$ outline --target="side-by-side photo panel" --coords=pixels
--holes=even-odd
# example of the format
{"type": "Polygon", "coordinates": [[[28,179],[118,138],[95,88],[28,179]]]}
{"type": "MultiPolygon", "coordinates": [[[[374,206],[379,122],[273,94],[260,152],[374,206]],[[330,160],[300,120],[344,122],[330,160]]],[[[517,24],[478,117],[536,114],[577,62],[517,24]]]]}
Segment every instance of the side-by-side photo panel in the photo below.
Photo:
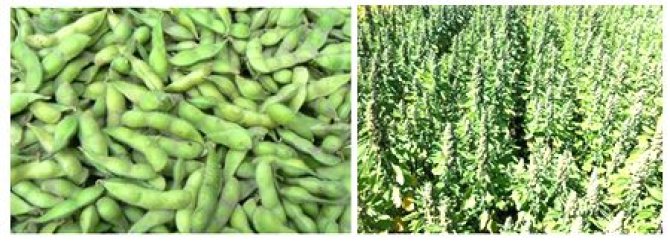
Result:
{"type": "Polygon", "coordinates": [[[351,8],[31,8],[13,7],[5,23],[11,23],[11,128],[9,133],[11,150],[10,186],[11,233],[350,233],[351,227],[351,86],[351,8]]]}
{"type": "Polygon", "coordinates": [[[662,91],[661,87],[662,53],[662,6],[360,6],[358,11],[358,233],[613,233],[648,234],[661,233],[662,183],[662,91]]]}

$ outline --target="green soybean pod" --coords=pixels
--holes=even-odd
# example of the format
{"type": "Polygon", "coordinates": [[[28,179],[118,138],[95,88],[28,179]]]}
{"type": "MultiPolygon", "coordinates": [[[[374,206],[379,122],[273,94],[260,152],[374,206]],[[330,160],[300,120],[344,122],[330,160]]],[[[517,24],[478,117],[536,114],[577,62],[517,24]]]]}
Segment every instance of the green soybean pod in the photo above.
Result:
{"type": "Polygon", "coordinates": [[[62,177],[66,174],[64,172],[58,164],[51,160],[46,160],[40,161],[31,162],[23,164],[13,167],[10,171],[10,184],[16,184],[22,181],[33,179],[45,179],[62,177]]]}
{"type": "Polygon", "coordinates": [[[70,114],[62,119],[56,126],[53,139],[54,143],[53,148],[53,152],[57,152],[63,149],[69,144],[71,140],[76,134],[78,127],[78,117],[74,114],[70,114]]]}
{"type": "MultiPolygon", "coordinates": [[[[240,58],[236,52],[236,50],[225,45],[224,48],[221,52],[220,56],[218,56],[212,65],[212,72],[222,74],[232,74],[236,75],[240,73],[240,68],[241,64],[240,62],[240,58]]],[[[233,43],[237,42],[237,40],[234,40],[233,43]]]]}
{"type": "Polygon", "coordinates": [[[131,43],[142,45],[149,41],[151,37],[151,30],[148,26],[144,25],[137,27],[133,32],[131,36],[131,43]]]}
{"type": "Polygon", "coordinates": [[[56,46],[54,50],[42,59],[42,66],[44,69],[45,77],[48,78],[54,77],[60,71],[61,71],[68,61],[79,55],[85,48],[87,43],[92,39],[89,36],[81,34],[74,34],[64,39],[56,46]]]}
{"type": "Polygon", "coordinates": [[[255,112],[258,110],[258,105],[255,101],[242,97],[238,97],[234,99],[233,100],[233,104],[245,110],[255,112]]]}
{"type": "Polygon", "coordinates": [[[125,205],[122,207],[122,211],[125,217],[129,222],[134,223],[140,219],[144,215],[145,211],[142,209],[138,207],[129,205],[125,205]]]}
{"type": "Polygon", "coordinates": [[[343,102],[338,108],[337,111],[339,120],[348,120],[350,119],[351,111],[351,99],[350,101],[351,96],[349,95],[345,95],[343,102]]]}
{"type": "Polygon", "coordinates": [[[317,219],[317,224],[319,232],[326,233],[335,233],[339,232],[339,226],[337,225],[337,221],[344,211],[346,206],[340,205],[325,205],[321,207],[319,216],[317,219]]]}
{"type": "Polygon", "coordinates": [[[103,187],[98,185],[94,185],[84,189],[79,192],[70,198],[64,201],[60,202],[55,206],[51,207],[47,212],[43,214],[40,217],[30,220],[36,223],[45,223],[54,220],[65,218],[71,215],[78,210],[87,206],[93,203],[102,195],[104,191],[103,187]]]}
{"type": "Polygon", "coordinates": [[[316,26],[309,31],[306,35],[305,40],[297,47],[296,52],[301,51],[318,51],[327,42],[328,36],[330,29],[329,27],[325,28],[324,27],[316,26]]]}
{"type": "Polygon", "coordinates": [[[277,81],[278,83],[285,84],[292,82],[292,76],[293,74],[291,70],[286,69],[282,69],[273,73],[273,79],[277,81]]]}
{"type": "Polygon", "coordinates": [[[164,87],[163,81],[153,70],[147,63],[131,55],[125,56],[129,59],[131,66],[132,72],[139,78],[144,81],[144,84],[151,90],[162,90],[164,87]]]}
{"type": "Polygon", "coordinates": [[[171,8],[172,16],[173,17],[174,17],[176,22],[181,25],[188,29],[191,33],[191,34],[197,38],[199,37],[198,34],[195,24],[191,18],[190,18],[186,12],[181,9],[177,8],[173,8],[172,10],[171,8]]]}
{"type": "Polygon", "coordinates": [[[196,206],[196,200],[198,192],[202,183],[203,177],[203,169],[198,169],[191,174],[186,181],[183,190],[188,192],[192,195],[192,199],[187,207],[177,210],[175,216],[175,223],[177,230],[181,233],[186,233],[190,232],[191,220],[193,212],[196,206]]]}
{"type": "Polygon", "coordinates": [[[131,66],[129,60],[123,56],[116,56],[112,61],[110,64],[110,69],[111,69],[122,74],[126,75],[130,74],[131,68],[131,66]]]}
{"type": "Polygon", "coordinates": [[[30,131],[34,134],[43,150],[47,152],[49,154],[53,153],[54,148],[54,141],[52,133],[48,131],[43,127],[45,126],[36,126],[29,123],[26,125],[30,131]]]}
{"type": "Polygon", "coordinates": [[[261,42],[259,38],[252,38],[247,44],[244,52],[249,64],[252,69],[261,73],[267,73],[271,71],[271,70],[267,63],[266,64],[266,59],[263,55],[262,50],[262,46],[261,42]]]}
{"type": "Polygon", "coordinates": [[[252,143],[250,135],[248,131],[242,128],[237,128],[233,129],[229,129],[212,133],[207,134],[207,138],[216,143],[224,145],[234,150],[248,150],[252,148],[252,143]]]}
{"type": "MultiPolygon", "coordinates": [[[[173,39],[179,41],[189,40],[193,40],[195,36],[192,34],[190,30],[185,27],[174,22],[169,18],[164,17],[163,20],[162,18],[164,32],[168,35],[173,39]]],[[[200,37],[202,38],[202,34],[200,37]]]]}
{"type": "Polygon", "coordinates": [[[94,64],[98,66],[102,66],[111,63],[112,60],[119,55],[121,51],[119,46],[115,45],[110,45],[103,48],[96,53],[93,60],[94,64]]]}
{"type": "Polygon", "coordinates": [[[205,28],[201,28],[200,31],[199,45],[210,45],[215,43],[216,41],[216,39],[215,32],[214,32],[209,29],[205,28]]]}
{"type": "Polygon", "coordinates": [[[148,64],[163,82],[167,81],[169,70],[169,65],[167,61],[167,52],[165,46],[165,41],[163,35],[163,28],[162,21],[158,21],[153,27],[151,37],[151,49],[148,58],[148,64]]]}
{"type": "Polygon", "coordinates": [[[105,101],[107,114],[106,116],[107,120],[106,124],[109,126],[116,126],[121,124],[121,117],[124,112],[126,112],[126,106],[125,97],[115,88],[117,87],[109,86],[106,89],[105,101]]]}
{"type": "Polygon", "coordinates": [[[248,162],[242,162],[238,168],[236,172],[235,176],[241,179],[253,179],[255,178],[256,166],[255,164],[248,162]]]}
{"type": "Polygon", "coordinates": [[[345,141],[341,138],[337,136],[331,135],[325,137],[322,141],[320,148],[324,151],[331,154],[335,153],[340,150],[343,146],[345,141]]]}
{"type": "Polygon", "coordinates": [[[122,43],[126,41],[130,38],[133,33],[133,27],[131,18],[128,14],[124,14],[124,15],[120,17],[112,12],[109,12],[107,18],[108,24],[111,30],[113,42],[118,44],[122,43]]]}
{"type": "Polygon", "coordinates": [[[278,222],[278,218],[274,215],[272,211],[267,208],[261,206],[256,208],[253,214],[252,218],[252,222],[257,232],[264,233],[295,233],[296,231],[290,228],[285,225],[278,222]]]}
{"type": "Polygon", "coordinates": [[[210,11],[203,9],[199,9],[193,8],[191,9],[184,9],[186,12],[196,24],[202,27],[210,30],[222,35],[228,35],[229,27],[220,20],[215,18],[215,17],[210,11]]]}
{"type": "Polygon", "coordinates": [[[199,62],[212,58],[220,53],[224,49],[225,43],[220,43],[202,44],[202,43],[195,48],[184,50],[179,52],[170,58],[169,61],[172,65],[179,66],[190,66],[199,62]]]}
{"type": "Polygon", "coordinates": [[[277,92],[279,89],[279,85],[275,82],[273,78],[267,75],[263,75],[258,78],[260,80],[258,80],[263,88],[265,90],[270,93],[277,93],[277,92]]]}
{"type": "Polygon", "coordinates": [[[57,39],[59,43],[63,41],[71,36],[75,34],[83,34],[90,35],[94,33],[103,23],[107,14],[108,9],[104,9],[99,11],[87,14],[83,16],[71,23],[65,26],[54,33],[53,36],[57,39]]]}
{"type": "Polygon", "coordinates": [[[291,147],[281,143],[277,143],[265,141],[260,142],[256,143],[253,149],[254,155],[259,156],[275,156],[279,158],[287,159],[297,157],[297,152],[291,147]]]}
{"type": "Polygon", "coordinates": [[[245,9],[234,9],[232,10],[236,12],[234,13],[235,21],[235,22],[247,24],[250,24],[251,22],[251,15],[245,11],[247,10],[245,9]]]}
{"type": "Polygon", "coordinates": [[[214,145],[210,143],[206,146],[209,152],[206,160],[202,184],[198,192],[196,206],[192,216],[191,227],[191,232],[204,232],[212,218],[212,214],[216,211],[217,199],[221,190],[221,165],[220,160],[222,159],[223,155],[221,150],[214,151],[214,145]]]}
{"type": "MultiPolygon", "coordinates": [[[[308,103],[308,107],[314,111],[318,118],[324,121],[325,122],[330,122],[331,119],[333,119],[337,118],[337,114],[336,110],[337,106],[331,106],[327,98],[323,97],[321,97],[308,103]]],[[[334,94],[329,96],[334,96],[334,94]]]]}
{"type": "Polygon", "coordinates": [[[63,198],[69,198],[81,190],[82,188],[78,186],[71,181],[65,179],[59,178],[55,178],[53,179],[49,179],[37,181],[41,190],[63,198]]]}
{"type": "Polygon", "coordinates": [[[232,37],[240,39],[245,39],[249,37],[250,35],[250,31],[249,26],[248,24],[237,22],[239,23],[234,23],[230,26],[230,30],[229,33],[232,37]]]}
{"type": "Polygon", "coordinates": [[[231,14],[229,10],[230,9],[223,7],[225,8],[215,8],[214,10],[216,13],[219,19],[223,22],[224,26],[225,26],[229,27],[232,23],[233,22],[231,14]]]}
{"type": "Polygon", "coordinates": [[[278,44],[285,36],[291,30],[288,28],[276,28],[274,29],[270,29],[263,33],[260,37],[261,44],[264,46],[272,46],[278,44]]]}
{"type": "MultiPolygon", "coordinates": [[[[46,82],[42,84],[41,88],[36,92],[38,93],[47,96],[53,96],[55,93],[56,88],[55,87],[54,81],[46,81],[46,82]]],[[[22,84],[23,84],[23,82],[19,82],[22,84]]]]}
{"type": "Polygon", "coordinates": [[[31,36],[34,32],[35,32],[33,27],[32,20],[29,13],[26,9],[16,8],[13,13],[16,18],[16,21],[19,29],[18,32],[18,38],[16,39],[24,39],[31,36]]]}
{"type": "Polygon", "coordinates": [[[42,95],[34,93],[12,93],[10,97],[10,110],[11,115],[13,115],[22,111],[32,103],[39,100],[45,100],[50,98],[47,96],[42,95]]]}
{"type": "MultiPolygon", "coordinates": [[[[248,217],[241,205],[236,205],[233,211],[232,212],[230,219],[230,226],[238,231],[242,233],[253,233],[248,217]]],[[[252,200],[248,200],[246,201],[250,201],[252,200]]]]}
{"type": "Polygon", "coordinates": [[[350,161],[346,161],[329,167],[321,167],[316,169],[317,175],[319,178],[331,180],[341,180],[350,176],[351,176],[350,171],[350,161]]]}
{"type": "Polygon", "coordinates": [[[35,118],[45,123],[50,124],[54,124],[58,122],[62,116],[62,112],[63,112],[71,108],[54,103],[50,103],[42,101],[36,101],[31,104],[29,108],[30,112],[34,115],[35,118]]]}
{"type": "Polygon", "coordinates": [[[87,151],[101,155],[108,155],[108,145],[106,141],[106,138],[95,118],[91,110],[87,110],[79,114],[79,131],[78,133],[81,146],[87,151]]]}
{"type": "Polygon", "coordinates": [[[262,100],[267,98],[268,94],[259,83],[243,77],[238,75],[235,79],[235,83],[237,86],[241,95],[246,98],[253,100],[262,100]]]}
{"type": "Polygon", "coordinates": [[[193,71],[186,75],[181,78],[175,80],[173,79],[171,83],[165,88],[165,91],[170,92],[183,92],[188,90],[200,84],[206,80],[205,78],[211,73],[211,64],[206,63],[197,66],[193,71]]]}
{"type": "Polygon", "coordinates": [[[194,141],[199,143],[203,143],[203,139],[202,137],[195,127],[188,122],[172,115],[160,112],[147,112],[136,110],[131,110],[124,113],[121,118],[121,123],[126,126],[132,128],[142,128],[144,127],[156,129],[162,131],[167,132],[178,137],[194,141]]]}
{"type": "Polygon", "coordinates": [[[54,154],[54,158],[64,172],[65,176],[76,184],[80,185],[83,184],[89,175],[88,169],[84,169],[79,160],[75,151],[71,149],[64,149],[54,154]]]}
{"type": "Polygon", "coordinates": [[[203,97],[215,100],[217,102],[225,102],[226,100],[225,98],[218,89],[217,86],[210,81],[206,81],[196,86],[198,87],[197,88],[200,92],[202,96],[203,97]]]}
{"type": "Polygon", "coordinates": [[[22,142],[23,136],[23,127],[16,121],[11,119],[10,124],[10,144],[12,149],[17,146],[22,142]]]}
{"type": "Polygon", "coordinates": [[[313,100],[317,98],[327,96],[332,94],[336,92],[340,88],[348,83],[350,79],[350,74],[341,74],[322,78],[316,81],[309,82],[307,85],[307,93],[306,100],[308,101],[313,100]]]}
{"type": "Polygon", "coordinates": [[[72,221],[67,221],[57,228],[56,233],[61,234],[65,233],[68,234],[78,234],[82,232],[80,226],[72,221]]]}
{"type": "Polygon", "coordinates": [[[128,232],[133,233],[141,233],[148,232],[152,228],[169,222],[170,221],[174,220],[175,212],[174,210],[149,210],[138,220],[131,226],[128,232]]]}
{"type": "Polygon", "coordinates": [[[305,189],[299,186],[284,186],[280,188],[279,192],[283,198],[295,203],[307,203],[311,202],[323,204],[338,205],[345,203],[349,200],[344,199],[334,200],[325,199],[311,194],[305,189]]]}
{"type": "Polygon", "coordinates": [[[122,209],[118,203],[118,202],[111,198],[107,196],[103,196],[95,202],[95,206],[99,215],[102,220],[111,224],[119,229],[124,230],[128,228],[128,222],[124,216],[122,209]]]}
{"type": "Polygon", "coordinates": [[[252,31],[259,29],[265,25],[270,11],[270,9],[260,9],[252,14],[251,21],[249,28],[252,31]]]}
{"type": "Polygon", "coordinates": [[[65,83],[69,83],[76,79],[80,74],[85,67],[92,63],[95,57],[92,53],[84,52],[77,57],[70,61],[68,63],[58,75],[55,80],[57,84],[61,85],[65,83]]]}
{"type": "Polygon", "coordinates": [[[223,171],[223,178],[226,182],[231,179],[234,179],[235,173],[236,173],[238,168],[243,161],[246,156],[247,152],[246,150],[240,151],[242,150],[236,150],[230,149],[226,154],[224,162],[223,171]]]}
{"type": "Polygon", "coordinates": [[[288,184],[298,185],[313,194],[328,198],[337,198],[346,197],[349,193],[346,187],[339,181],[321,180],[317,178],[313,177],[303,177],[301,178],[292,178],[287,181],[288,184]]]}
{"type": "Polygon", "coordinates": [[[307,84],[309,80],[309,71],[304,67],[300,66],[294,68],[292,74],[292,83],[298,86],[296,93],[290,101],[289,105],[293,110],[297,112],[302,106],[306,100],[307,92],[307,84]]]}
{"type": "MultiPolygon", "coordinates": [[[[239,130],[237,129],[245,130],[237,124],[225,121],[221,119],[214,116],[207,115],[191,104],[187,102],[179,102],[177,109],[177,115],[181,118],[189,122],[194,125],[198,129],[207,134],[219,132],[221,130],[239,130]]],[[[251,138],[247,132],[246,138],[242,136],[240,140],[231,140],[234,141],[240,141],[239,144],[247,146],[247,144],[251,145],[251,138]]],[[[233,145],[239,142],[234,142],[230,144],[233,145]]]]}
{"type": "Polygon", "coordinates": [[[225,103],[219,103],[214,110],[215,115],[229,121],[237,123],[244,127],[259,127],[272,128],[276,126],[276,125],[267,114],[260,113],[253,111],[247,110],[231,104],[225,103]]]}
{"type": "Polygon", "coordinates": [[[176,190],[162,191],[143,187],[130,182],[119,180],[112,180],[108,179],[101,182],[108,194],[117,199],[131,205],[150,210],[159,210],[164,209],[168,210],[173,209],[181,209],[186,207],[192,198],[192,196],[189,192],[182,190],[176,190]]]}
{"type": "MultiPolygon", "coordinates": [[[[300,87],[301,86],[292,83],[282,86],[275,95],[269,97],[260,105],[259,110],[262,112],[267,112],[268,107],[274,104],[277,104],[289,101],[292,97],[293,98],[298,91],[300,87]]],[[[278,121],[274,120],[272,120],[276,122],[278,121]]]]}
{"type": "Polygon", "coordinates": [[[15,216],[19,215],[30,214],[36,212],[37,212],[37,208],[36,208],[29,204],[20,197],[11,192],[10,193],[10,212],[11,216],[15,216]]]}
{"type": "Polygon", "coordinates": [[[299,44],[301,39],[304,37],[306,31],[306,27],[302,25],[294,27],[290,32],[288,32],[282,40],[274,54],[277,55],[282,55],[291,53],[299,44]]]}
{"type": "Polygon", "coordinates": [[[261,198],[261,202],[265,208],[273,208],[280,205],[279,197],[275,183],[276,183],[271,164],[271,162],[267,161],[262,161],[257,163],[256,168],[255,178],[258,185],[258,191],[261,198]]]}
{"type": "Polygon", "coordinates": [[[278,159],[274,162],[281,171],[283,175],[289,177],[298,177],[308,175],[313,176],[317,174],[308,166],[307,166],[303,160],[294,158],[288,159],[278,159]]]}
{"type": "Polygon", "coordinates": [[[65,221],[53,221],[51,222],[50,222],[41,227],[39,231],[40,234],[52,234],[56,232],[59,228],[65,221]]]}
{"type": "Polygon", "coordinates": [[[202,156],[204,152],[204,148],[202,144],[196,142],[186,141],[179,140],[163,136],[153,136],[153,138],[160,148],[164,150],[168,155],[176,158],[185,159],[194,159],[202,156]]]}
{"type": "Polygon", "coordinates": [[[301,203],[303,204],[299,204],[299,205],[305,214],[309,215],[310,217],[314,219],[318,218],[320,209],[318,204],[316,203],[301,203]]]}
{"type": "Polygon", "coordinates": [[[87,205],[82,211],[79,218],[80,228],[81,226],[82,233],[89,233],[94,232],[95,227],[99,224],[100,220],[100,218],[94,205],[87,205]]]}
{"type": "Polygon", "coordinates": [[[258,206],[258,198],[255,196],[246,200],[242,205],[242,209],[247,217],[250,218],[252,217],[255,210],[258,206]]]}
{"type": "Polygon", "coordinates": [[[174,100],[170,95],[163,92],[155,90],[149,91],[143,87],[132,84],[125,82],[112,82],[112,85],[116,88],[134,104],[142,110],[147,111],[158,111],[156,110],[165,111],[171,109],[174,105],[174,100]],[[140,87],[139,89],[129,90],[135,87],[140,87]]]}
{"type": "Polygon", "coordinates": [[[157,177],[157,173],[153,169],[151,165],[144,163],[139,163],[135,164],[127,160],[117,157],[108,157],[89,152],[83,149],[82,152],[88,161],[96,167],[101,168],[110,173],[118,176],[130,178],[140,180],[149,180],[153,179],[157,177]]]}
{"type": "Polygon", "coordinates": [[[292,146],[298,150],[306,153],[311,155],[315,160],[324,165],[328,166],[332,166],[341,163],[341,159],[335,156],[328,154],[324,152],[320,149],[316,147],[309,141],[300,137],[296,134],[290,131],[286,130],[279,130],[278,132],[283,141],[287,143],[292,146]]]}
{"type": "Polygon", "coordinates": [[[171,231],[165,226],[167,225],[157,225],[159,226],[152,227],[149,231],[149,233],[171,233],[171,231]]]}
{"type": "Polygon", "coordinates": [[[220,92],[230,99],[233,99],[239,97],[240,95],[235,84],[230,78],[223,76],[214,75],[210,75],[207,79],[216,85],[220,92]]]}
{"type": "Polygon", "coordinates": [[[291,109],[283,104],[276,103],[268,106],[265,110],[269,117],[271,119],[275,122],[282,125],[287,125],[293,121],[296,117],[296,113],[291,109]]]}
{"type": "Polygon", "coordinates": [[[64,82],[57,85],[54,95],[55,99],[58,104],[63,105],[67,107],[76,107],[78,104],[79,100],[79,96],[74,88],[71,83],[67,82],[64,82]]]}
{"type": "Polygon", "coordinates": [[[317,58],[315,58],[315,63],[319,66],[328,71],[332,72],[345,71],[349,71],[351,67],[351,43],[335,43],[327,46],[322,50],[317,58]]]}
{"type": "Polygon", "coordinates": [[[303,15],[304,9],[300,8],[283,8],[279,14],[277,18],[277,26],[284,27],[290,27],[299,25],[303,18],[303,15]]]}
{"type": "Polygon", "coordinates": [[[225,184],[222,189],[218,204],[210,221],[205,231],[211,233],[217,232],[224,228],[226,224],[228,224],[232,214],[238,203],[241,198],[241,186],[239,181],[233,177],[232,179],[226,180],[225,184]]]}
{"type": "Polygon", "coordinates": [[[342,233],[349,233],[351,230],[351,206],[347,205],[341,215],[338,221],[339,227],[339,232],[342,233]]]}
{"type": "Polygon", "coordinates": [[[176,43],[167,45],[166,48],[167,51],[182,51],[195,48],[198,47],[199,44],[197,42],[193,41],[183,41],[176,43]]]}
{"type": "Polygon", "coordinates": [[[265,28],[270,28],[276,26],[277,19],[281,11],[281,8],[270,8],[269,11],[265,26],[265,28]]]}
{"type": "Polygon", "coordinates": [[[49,193],[42,191],[38,186],[33,183],[29,181],[22,181],[12,185],[11,190],[14,193],[25,200],[28,203],[36,207],[41,208],[51,208],[58,205],[62,203],[62,199],[49,193]]]}
{"type": "Polygon", "coordinates": [[[298,231],[304,233],[317,233],[318,231],[316,223],[308,216],[302,212],[302,208],[298,205],[286,200],[282,201],[282,203],[287,215],[295,226],[298,231]]]}
{"type": "Polygon", "coordinates": [[[146,157],[147,161],[157,172],[163,170],[167,163],[167,154],[156,144],[149,137],[127,128],[118,126],[120,127],[109,127],[105,129],[105,132],[113,138],[127,145],[135,150],[139,151],[146,157]]]}
{"type": "Polygon", "coordinates": [[[37,90],[41,86],[43,79],[43,75],[42,66],[40,62],[39,58],[36,53],[21,40],[18,37],[11,45],[11,57],[14,58],[23,69],[29,71],[25,71],[24,81],[25,85],[20,91],[29,93],[37,90]]]}

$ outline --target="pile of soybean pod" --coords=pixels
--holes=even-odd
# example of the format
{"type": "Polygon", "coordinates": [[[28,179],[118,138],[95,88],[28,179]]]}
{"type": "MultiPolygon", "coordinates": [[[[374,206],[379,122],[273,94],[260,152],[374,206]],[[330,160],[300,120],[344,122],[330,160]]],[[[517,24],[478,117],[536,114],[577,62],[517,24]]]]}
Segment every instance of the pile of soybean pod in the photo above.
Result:
{"type": "Polygon", "coordinates": [[[350,228],[350,9],[255,8],[177,9],[75,9],[13,8],[11,19],[11,230],[15,233],[324,233],[349,232],[350,228]]]}

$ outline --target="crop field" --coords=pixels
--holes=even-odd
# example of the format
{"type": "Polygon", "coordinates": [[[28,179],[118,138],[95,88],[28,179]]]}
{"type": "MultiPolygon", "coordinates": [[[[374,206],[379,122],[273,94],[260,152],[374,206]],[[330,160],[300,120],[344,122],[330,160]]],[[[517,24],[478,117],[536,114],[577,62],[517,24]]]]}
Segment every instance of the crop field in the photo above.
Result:
{"type": "Polygon", "coordinates": [[[369,6],[359,7],[358,72],[359,131],[358,156],[358,232],[370,233],[661,233],[662,181],[662,90],[661,86],[662,10],[661,6],[584,6],[580,7],[478,6],[369,6]]]}

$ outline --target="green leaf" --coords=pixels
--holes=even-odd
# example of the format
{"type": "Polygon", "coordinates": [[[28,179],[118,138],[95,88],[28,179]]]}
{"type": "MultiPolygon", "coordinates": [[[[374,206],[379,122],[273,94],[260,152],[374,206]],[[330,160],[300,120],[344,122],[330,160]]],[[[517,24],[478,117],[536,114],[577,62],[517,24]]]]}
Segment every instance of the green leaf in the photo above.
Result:
{"type": "Polygon", "coordinates": [[[650,196],[655,200],[659,202],[662,202],[662,191],[661,189],[656,187],[652,187],[646,186],[647,190],[648,191],[650,196]]]}

